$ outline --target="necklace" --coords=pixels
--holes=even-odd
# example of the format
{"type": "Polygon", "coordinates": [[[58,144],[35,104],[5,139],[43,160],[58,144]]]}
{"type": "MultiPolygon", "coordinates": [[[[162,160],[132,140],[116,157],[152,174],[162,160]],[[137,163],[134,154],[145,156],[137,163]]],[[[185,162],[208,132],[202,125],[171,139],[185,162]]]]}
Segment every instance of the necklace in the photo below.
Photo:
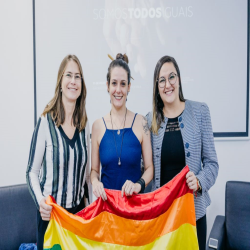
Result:
{"type": "Polygon", "coordinates": [[[116,126],[118,130],[117,129],[117,134],[120,135],[120,128],[122,126],[122,122],[123,123],[126,116],[125,116],[121,123],[121,124],[119,128],[113,120],[113,122],[115,126],[116,126]]]}
{"type": "Polygon", "coordinates": [[[120,167],[121,163],[121,161],[120,157],[121,159],[122,146],[123,144],[124,130],[126,119],[127,109],[126,107],[126,111],[124,119],[123,131],[122,136],[122,140],[121,145],[120,154],[118,157],[117,147],[116,140],[113,128],[113,125],[111,112],[110,110],[110,115],[112,127],[112,130],[115,144],[116,152],[118,160],[118,164],[120,167]]]}

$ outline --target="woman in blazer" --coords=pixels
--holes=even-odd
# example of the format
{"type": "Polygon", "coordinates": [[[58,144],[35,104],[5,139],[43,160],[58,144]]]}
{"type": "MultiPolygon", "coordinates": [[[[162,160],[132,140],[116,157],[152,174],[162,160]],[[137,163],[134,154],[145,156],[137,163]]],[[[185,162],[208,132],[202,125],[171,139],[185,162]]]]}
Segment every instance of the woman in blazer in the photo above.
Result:
{"type": "Polygon", "coordinates": [[[151,138],[153,153],[153,160],[155,169],[154,178],[152,182],[152,190],[157,189],[172,179],[175,175],[179,173],[185,165],[188,165],[190,170],[186,177],[189,188],[193,190],[197,224],[197,231],[199,246],[200,249],[205,249],[206,241],[206,232],[207,228],[206,221],[206,209],[210,204],[211,201],[209,196],[208,191],[215,183],[218,173],[218,162],[214,144],[213,134],[209,109],[207,104],[188,100],[185,100],[183,95],[179,68],[174,58],[169,56],[164,56],[158,61],[154,72],[153,103],[153,111],[147,114],[147,118],[148,124],[151,129],[151,138]]]}

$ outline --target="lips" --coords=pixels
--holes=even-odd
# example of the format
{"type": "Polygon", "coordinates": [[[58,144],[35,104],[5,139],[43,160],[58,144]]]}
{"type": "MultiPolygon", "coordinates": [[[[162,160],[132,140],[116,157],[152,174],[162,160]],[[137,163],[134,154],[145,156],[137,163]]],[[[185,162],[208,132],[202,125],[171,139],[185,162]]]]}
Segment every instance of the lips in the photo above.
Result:
{"type": "Polygon", "coordinates": [[[122,96],[115,96],[113,97],[117,100],[120,100],[124,97],[122,96]]]}
{"type": "Polygon", "coordinates": [[[68,90],[73,91],[77,91],[77,89],[75,88],[68,88],[68,90]]]}
{"type": "Polygon", "coordinates": [[[174,89],[170,90],[163,92],[167,95],[171,95],[173,93],[174,89]]]}

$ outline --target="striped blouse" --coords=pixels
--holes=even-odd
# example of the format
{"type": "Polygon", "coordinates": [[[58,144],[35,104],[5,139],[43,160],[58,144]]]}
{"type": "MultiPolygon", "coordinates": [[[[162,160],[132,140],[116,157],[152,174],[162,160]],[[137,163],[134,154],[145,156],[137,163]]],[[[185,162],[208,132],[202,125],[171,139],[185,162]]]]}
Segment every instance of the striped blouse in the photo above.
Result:
{"type": "Polygon", "coordinates": [[[39,118],[32,138],[28,163],[26,174],[26,179],[29,189],[38,209],[39,209],[39,204],[42,198],[52,194],[58,204],[65,208],[70,208],[78,206],[85,193],[91,199],[90,169],[89,162],[90,146],[89,125],[87,124],[84,130],[79,133],[77,128],[71,141],[65,134],[61,126],[57,127],[52,119],[50,113],[39,118]]]}

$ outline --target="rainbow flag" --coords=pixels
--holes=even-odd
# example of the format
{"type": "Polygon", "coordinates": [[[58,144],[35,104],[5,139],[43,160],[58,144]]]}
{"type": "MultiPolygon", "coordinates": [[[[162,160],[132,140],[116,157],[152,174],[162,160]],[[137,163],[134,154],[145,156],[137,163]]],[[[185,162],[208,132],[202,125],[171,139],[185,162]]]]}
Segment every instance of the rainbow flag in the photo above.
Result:
{"type": "Polygon", "coordinates": [[[105,190],[108,198],[105,202],[100,198],[74,216],[55,203],[54,199],[50,196],[47,200],[47,204],[52,205],[51,219],[46,232],[44,240],[44,249],[51,249],[55,250],[64,249],[70,250],[77,249],[110,249],[135,250],[139,249],[143,250],[154,249],[194,250],[198,248],[194,202],[193,194],[186,184],[186,175],[189,170],[188,165],[177,176],[164,186],[150,193],[135,195],[128,197],[121,197],[121,192],[114,190],[105,190]]]}

